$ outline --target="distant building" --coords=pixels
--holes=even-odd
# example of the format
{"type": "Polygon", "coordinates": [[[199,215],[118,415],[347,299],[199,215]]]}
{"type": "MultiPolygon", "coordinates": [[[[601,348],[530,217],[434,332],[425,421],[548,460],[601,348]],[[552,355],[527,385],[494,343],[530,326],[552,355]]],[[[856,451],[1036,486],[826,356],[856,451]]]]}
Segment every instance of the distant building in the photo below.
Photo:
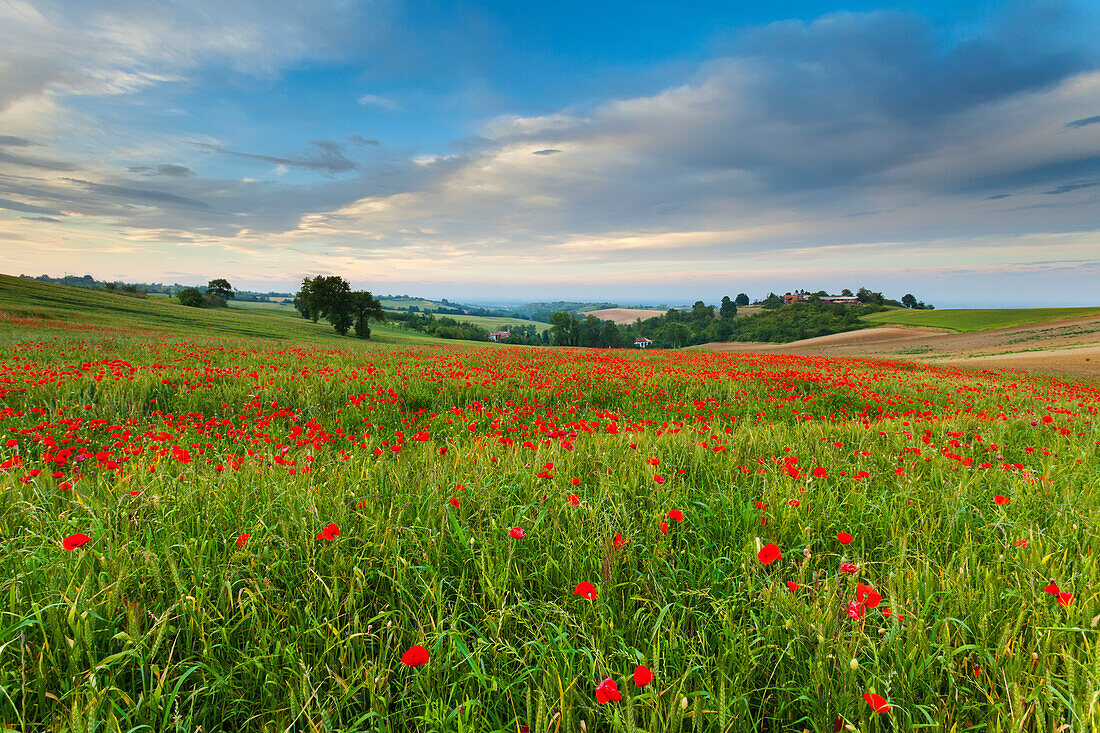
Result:
{"type": "Polygon", "coordinates": [[[645,337],[637,337],[634,343],[635,347],[640,348],[647,348],[651,346],[653,342],[649,339],[645,337]]]}
{"type": "Polygon", "coordinates": [[[510,330],[505,330],[503,331],[498,331],[490,333],[488,337],[490,341],[497,342],[501,342],[505,340],[510,337],[510,330]]]}
{"type": "Polygon", "coordinates": [[[821,296],[820,299],[822,302],[842,304],[845,305],[862,305],[861,301],[856,296],[821,296]]]}
{"type": "Polygon", "coordinates": [[[797,293],[788,293],[783,295],[782,298],[784,304],[791,304],[797,302],[804,302],[808,300],[808,296],[804,293],[799,292],[797,293]]]}

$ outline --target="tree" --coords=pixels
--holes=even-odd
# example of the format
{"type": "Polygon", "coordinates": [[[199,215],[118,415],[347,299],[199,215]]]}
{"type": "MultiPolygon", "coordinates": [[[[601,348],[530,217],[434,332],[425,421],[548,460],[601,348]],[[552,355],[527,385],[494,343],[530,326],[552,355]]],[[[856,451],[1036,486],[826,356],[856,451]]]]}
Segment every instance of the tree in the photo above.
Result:
{"type": "Polygon", "coordinates": [[[354,321],[350,296],[351,292],[349,283],[339,276],[318,276],[311,279],[305,278],[296,299],[300,299],[308,311],[309,317],[316,323],[321,316],[329,321],[340,335],[346,335],[354,321]]]}
{"type": "Polygon", "coordinates": [[[351,310],[354,320],[355,333],[358,338],[369,339],[371,334],[369,320],[384,321],[385,315],[381,303],[368,291],[357,291],[350,294],[351,310]]]}
{"type": "Polygon", "coordinates": [[[914,308],[917,306],[918,302],[914,295],[910,294],[905,294],[901,300],[902,304],[907,308],[914,308]]]}
{"type": "Polygon", "coordinates": [[[738,306],[746,306],[750,304],[750,299],[748,295],[744,293],[740,293],[736,296],[735,303],[738,306]]]}
{"type": "Polygon", "coordinates": [[[779,296],[773,292],[768,295],[763,304],[763,308],[770,309],[778,308],[782,305],[782,301],[779,296]]]}
{"type": "Polygon", "coordinates": [[[607,348],[617,348],[621,346],[622,341],[621,334],[617,325],[613,322],[609,320],[604,322],[600,335],[600,346],[607,348]]]}
{"type": "Polygon", "coordinates": [[[852,291],[848,288],[844,288],[841,292],[841,296],[848,297],[852,297],[853,295],[852,291]]]}
{"type": "Polygon", "coordinates": [[[556,346],[576,346],[578,341],[580,321],[572,314],[567,312],[554,312],[551,316],[551,326],[549,330],[552,344],[556,346]]]}
{"type": "Polygon", "coordinates": [[[232,285],[224,278],[219,278],[209,281],[207,288],[207,293],[211,293],[225,300],[235,298],[232,285]]]}
{"type": "Polygon", "coordinates": [[[178,293],[177,298],[182,305],[190,307],[202,307],[204,302],[203,294],[197,288],[185,288],[178,293]]]}
{"type": "Polygon", "coordinates": [[[735,317],[737,313],[737,306],[728,296],[724,296],[719,310],[719,319],[726,320],[735,317]]]}
{"type": "Polygon", "coordinates": [[[678,348],[686,344],[692,335],[690,329],[685,325],[681,323],[670,323],[665,330],[665,334],[671,347],[678,348]]]}

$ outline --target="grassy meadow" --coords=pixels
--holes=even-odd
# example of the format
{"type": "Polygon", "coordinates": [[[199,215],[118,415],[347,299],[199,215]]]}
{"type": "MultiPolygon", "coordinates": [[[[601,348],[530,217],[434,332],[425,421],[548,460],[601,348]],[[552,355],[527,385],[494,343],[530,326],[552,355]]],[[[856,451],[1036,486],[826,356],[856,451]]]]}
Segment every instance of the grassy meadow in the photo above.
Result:
{"type": "Polygon", "coordinates": [[[1068,319],[1089,317],[1100,315],[1100,307],[1065,307],[1059,308],[964,309],[926,310],[892,309],[863,316],[863,321],[879,324],[893,324],[941,328],[962,332],[969,332],[1031,325],[1068,319]]]}
{"type": "Polygon", "coordinates": [[[1084,731],[1100,725],[1099,389],[1072,382],[913,364],[808,357],[477,346],[435,341],[338,339],[328,329],[263,308],[204,311],[92,292],[18,290],[5,278],[0,303],[0,728],[59,731],[884,731],[1084,731]],[[428,653],[425,665],[403,664],[414,646],[428,653]]]}

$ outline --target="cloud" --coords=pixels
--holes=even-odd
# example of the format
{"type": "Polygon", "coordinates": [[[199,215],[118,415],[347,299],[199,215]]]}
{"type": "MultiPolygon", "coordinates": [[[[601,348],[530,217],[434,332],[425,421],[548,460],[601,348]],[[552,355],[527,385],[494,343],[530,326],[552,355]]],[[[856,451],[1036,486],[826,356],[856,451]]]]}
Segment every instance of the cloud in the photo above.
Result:
{"type": "Polygon", "coordinates": [[[316,150],[302,155],[285,157],[240,152],[231,150],[223,146],[205,143],[195,143],[196,146],[216,153],[243,159],[267,162],[289,167],[303,168],[332,174],[345,173],[359,169],[359,164],[348,158],[338,143],[324,140],[314,140],[309,142],[316,150]]]}
{"type": "Polygon", "coordinates": [[[1100,115],[1097,115],[1079,119],[1066,123],[1065,127],[1068,129],[1077,129],[1085,127],[1089,125],[1100,123],[1100,115]]]}
{"type": "Polygon", "coordinates": [[[133,166],[128,168],[129,171],[146,177],[159,176],[174,177],[179,178],[193,176],[195,172],[184,166],[169,164],[162,164],[154,167],[148,166],[133,166]]]}
{"type": "Polygon", "coordinates": [[[550,148],[534,151],[533,150],[532,155],[547,156],[563,152],[559,149],[550,148]]]}
{"type": "Polygon", "coordinates": [[[25,147],[34,146],[38,144],[24,138],[7,135],[0,135],[0,147],[6,146],[11,147],[25,147]]]}
{"type": "Polygon", "coordinates": [[[358,98],[358,104],[367,107],[375,107],[391,111],[395,111],[401,108],[400,104],[389,98],[380,95],[372,94],[365,94],[358,98]]]}
{"type": "Polygon", "coordinates": [[[1041,192],[1047,195],[1058,195],[1096,186],[1100,185],[1100,180],[1093,180],[1089,181],[1080,181],[1062,184],[1056,188],[1041,192]]]}

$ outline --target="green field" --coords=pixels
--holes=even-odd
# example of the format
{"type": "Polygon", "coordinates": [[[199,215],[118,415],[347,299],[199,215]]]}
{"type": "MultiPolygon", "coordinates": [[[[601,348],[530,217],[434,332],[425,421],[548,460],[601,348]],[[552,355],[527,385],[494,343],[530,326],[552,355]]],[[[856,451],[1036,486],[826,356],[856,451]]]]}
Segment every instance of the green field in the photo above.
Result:
{"type": "Polygon", "coordinates": [[[875,323],[942,328],[960,332],[969,332],[1038,324],[1051,321],[1100,315],[1100,307],[1068,307],[1060,308],[980,309],[915,310],[893,309],[864,316],[862,320],[875,323]]]}
{"type": "MultiPolygon", "coordinates": [[[[316,324],[301,318],[293,307],[275,303],[231,303],[230,308],[187,308],[171,298],[160,297],[138,298],[85,288],[59,285],[0,274],[0,315],[49,323],[63,323],[71,327],[108,328],[134,332],[165,333],[191,338],[204,336],[245,337],[302,342],[332,343],[351,350],[363,342],[335,334],[329,324],[323,321],[316,324]]],[[[439,339],[380,324],[372,324],[372,340],[382,343],[441,343],[439,339]]]]}
{"type": "Polygon", "coordinates": [[[923,365],[814,357],[618,351],[341,339],[326,327],[263,308],[205,310],[3,278],[0,295],[0,729],[24,731],[540,731],[911,731],[1086,731],[1100,726],[1100,597],[1099,390],[1083,384],[923,365]],[[423,667],[400,661],[421,646],[423,667]]]}

